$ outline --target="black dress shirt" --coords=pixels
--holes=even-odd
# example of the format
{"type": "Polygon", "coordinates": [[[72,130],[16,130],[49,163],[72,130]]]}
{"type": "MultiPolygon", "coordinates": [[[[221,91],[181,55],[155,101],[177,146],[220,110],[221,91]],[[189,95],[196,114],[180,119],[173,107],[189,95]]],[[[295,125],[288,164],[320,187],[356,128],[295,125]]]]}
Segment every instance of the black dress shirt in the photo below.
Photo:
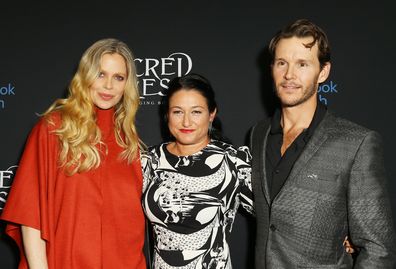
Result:
{"type": "Polygon", "coordinates": [[[319,100],[312,120],[308,128],[303,130],[303,131],[286,150],[283,156],[281,156],[281,148],[283,141],[283,130],[280,123],[281,119],[281,110],[276,110],[271,120],[271,129],[268,137],[266,151],[266,174],[268,186],[270,192],[271,202],[275,198],[287,179],[294,164],[300,155],[317,127],[325,116],[327,109],[319,100]]]}

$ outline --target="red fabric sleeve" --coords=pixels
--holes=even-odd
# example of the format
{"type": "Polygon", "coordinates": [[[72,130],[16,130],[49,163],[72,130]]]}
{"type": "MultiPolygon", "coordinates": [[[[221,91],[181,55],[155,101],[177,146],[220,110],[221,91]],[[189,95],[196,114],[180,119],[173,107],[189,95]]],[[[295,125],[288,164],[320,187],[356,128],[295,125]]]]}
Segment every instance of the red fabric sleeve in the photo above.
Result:
{"type": "Polygon", "coordinates": [[[49,201],[51,198],[51,194],[48,190],[48,179],[52,174],[56,173],[56,159],[57,157],[55,152],[57,147],[56,136],[52,134],[46,119],[41,119],[32,130],[29,136],[12,185],[10,193],[7,199],[5,207],[1,215],[1,219],[7,221],[6,233],[15,240],[19,248],[21,256],[21,260],[19,268],[28,268],[23,249],[21,229],[21,225],[32,227],[41,231],[41,237],[48,242],[49,240],[49,201]]]}

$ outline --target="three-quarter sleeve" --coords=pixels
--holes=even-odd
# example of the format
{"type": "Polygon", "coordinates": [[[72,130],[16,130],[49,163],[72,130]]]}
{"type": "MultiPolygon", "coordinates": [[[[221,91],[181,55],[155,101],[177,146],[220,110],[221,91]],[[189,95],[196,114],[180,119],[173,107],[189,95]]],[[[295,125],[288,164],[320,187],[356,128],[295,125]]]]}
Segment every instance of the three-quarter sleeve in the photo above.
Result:
{"type": "Polygon", "coordinates": [[[247,146],[243,146],[238,148],[237,152],[236,161],[237,176],[240,183],[240,192],[239,196],[242,207],[250,213],[254,214],[253,194],[252,190],[251,177],[251,165],[252,157],[247,146]]]}
{"type": "Polygon", "coordinates": [[[56,153],[57,143],[55,135],[52,134],[46,119],[41,119],[35,126],[30,133],[12,184],[9,196],[4,209],[1,215],[1,219],[7,222],[6,233],[15,240],[19,248],[21,256],[21,263],[19,268],[27,268],[22,241],[21,226],[27,226],[40,230],[42,239],[49,241],[50,235],[49,225],[51,208],[53,205],[49,202],[53,195],[48,191],[50,187],[49,178],[51,174],[54,174],[57,166],[57,158],[56,153]]]}

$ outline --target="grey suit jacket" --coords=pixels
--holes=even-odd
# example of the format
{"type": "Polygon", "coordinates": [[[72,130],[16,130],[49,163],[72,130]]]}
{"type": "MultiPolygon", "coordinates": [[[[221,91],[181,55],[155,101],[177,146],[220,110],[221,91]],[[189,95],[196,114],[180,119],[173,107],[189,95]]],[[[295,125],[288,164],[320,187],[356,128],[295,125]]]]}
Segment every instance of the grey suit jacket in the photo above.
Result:
{"type": "Polygon", "coordinates": [[[395,236],[391,214],[391,209],[386,187],[386,178],[383,163],[380,139],[378,134],[346,120],[334,116],[328,112],[325,116],[296,162],[288,178],[278,195],[271,202],[265,174],[265,151],[267,138],[270,128],[270,120],[258,123],[251,131],[251,147],[253,158],[252,184],[254,193],[257,227],[255,262],[257,269],[329,268],[365,268],[392,269],[396,255],[395,236]],[[342,242],[348,234],[353,244],[359,251],[355,260],[345,252],[342,242]]]}

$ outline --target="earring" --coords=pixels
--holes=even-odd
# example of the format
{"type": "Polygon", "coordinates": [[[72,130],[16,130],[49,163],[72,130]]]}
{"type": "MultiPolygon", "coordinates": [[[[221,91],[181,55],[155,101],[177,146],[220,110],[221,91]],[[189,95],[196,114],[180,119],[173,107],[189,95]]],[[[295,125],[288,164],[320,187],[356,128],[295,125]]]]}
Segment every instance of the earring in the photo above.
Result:
{"type": "Polygon", "coordinates": [[[212,121],[209,122],[208,133],[209,137],[211,137],[212,132],[213,128],[212,125],[212,121]]]}

